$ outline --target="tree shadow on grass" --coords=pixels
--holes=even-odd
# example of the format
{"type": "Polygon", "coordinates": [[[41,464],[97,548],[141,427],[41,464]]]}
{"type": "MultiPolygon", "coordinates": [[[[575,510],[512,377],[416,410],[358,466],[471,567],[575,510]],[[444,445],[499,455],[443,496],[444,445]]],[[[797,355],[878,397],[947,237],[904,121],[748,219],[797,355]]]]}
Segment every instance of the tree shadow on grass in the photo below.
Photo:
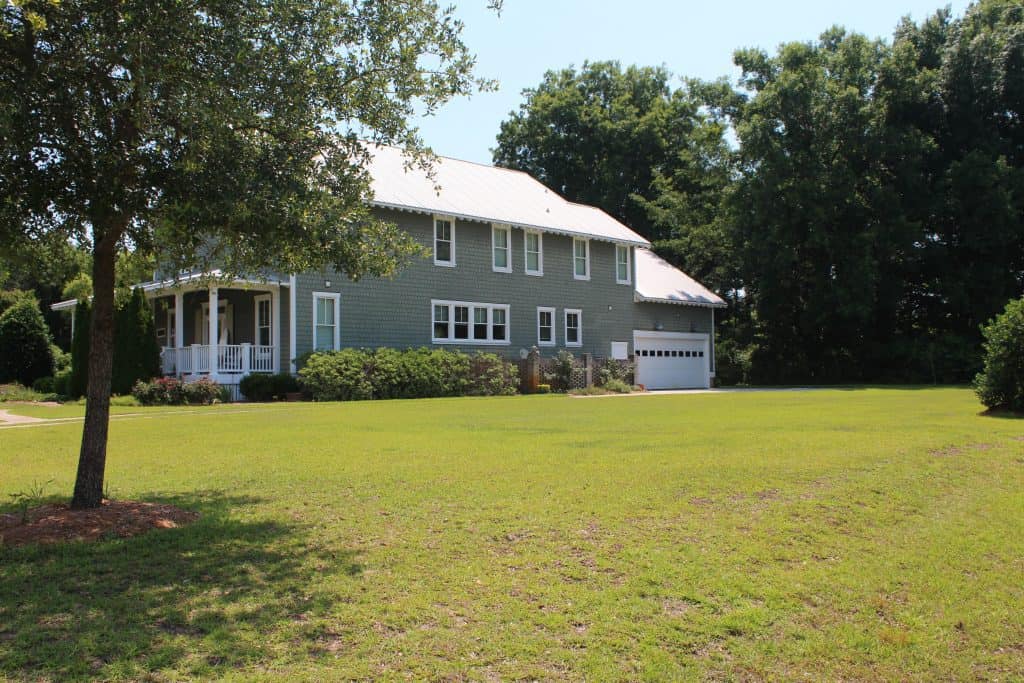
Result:
{"type": "Polygon", "coordinates": [[[353,560],[355,553],[313,547],[302,525],[245,519],[244,509],[261,502],[256,498],[207,492],[189,496],[140,496],[144,500],[172,504],[201,513],[199,521],[181,528],[157,531],[132,538],[17,548],[0,548],[0,677],[75,679],[141,678],[158,671],[203,678],[223,675],[282,655],[268,652],[268,642],[300,638],[306,614],[330,611],[331,596],[315,588],[317,572],[324,569],[356,581],[362,569],[353,560]]]}

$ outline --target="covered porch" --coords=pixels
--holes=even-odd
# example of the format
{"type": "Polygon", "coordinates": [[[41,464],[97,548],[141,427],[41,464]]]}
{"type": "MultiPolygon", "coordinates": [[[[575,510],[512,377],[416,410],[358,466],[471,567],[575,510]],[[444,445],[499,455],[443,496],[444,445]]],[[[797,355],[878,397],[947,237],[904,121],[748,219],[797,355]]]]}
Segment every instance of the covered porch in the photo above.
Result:
{"type": "Polygon", "coordinates": [[[153,305],[157,340],[161,348],[161,366],[163,374],[191,380],[207,377],[223,384],[236,384],[244,376],[253,373],[276,373],[281,371],[281,283],[238,280],[210,284],[199,279],[192,281],[186,279],[170,283],[151,283],[145,287],[147,296],[153,305]]]}

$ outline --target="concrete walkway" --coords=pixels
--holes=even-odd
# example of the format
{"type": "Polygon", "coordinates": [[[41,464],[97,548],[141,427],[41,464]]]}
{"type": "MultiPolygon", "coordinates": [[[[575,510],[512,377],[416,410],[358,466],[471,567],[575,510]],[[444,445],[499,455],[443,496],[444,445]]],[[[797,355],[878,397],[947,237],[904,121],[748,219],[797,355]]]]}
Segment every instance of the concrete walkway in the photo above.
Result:
{"type": "Polygon", "coordinates": [[[41,418],[32,417],[17,415],[11,413],[5,410],[0,410],[0,426],[7,426],[43,422],[47,422],[48,420],[41,418]]]}

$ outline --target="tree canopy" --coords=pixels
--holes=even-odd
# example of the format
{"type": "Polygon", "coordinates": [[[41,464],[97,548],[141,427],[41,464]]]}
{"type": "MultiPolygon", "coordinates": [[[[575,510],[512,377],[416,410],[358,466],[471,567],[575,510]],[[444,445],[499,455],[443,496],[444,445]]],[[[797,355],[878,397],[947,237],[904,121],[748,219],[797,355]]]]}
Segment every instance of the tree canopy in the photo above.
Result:
{"type": "Polygon", "coordinates": [[[719,377],[764,382],[930,381],[966,383],[981,366],[980,325],[1024,291],[1024,4],[1019,0],[981,0],[958,19],[942,9],[919,24],[903,19],[890,42],[831,27],[815,41],[783,43],[775,52],[744,48],[733,55],[741,74],[736,83],[681,80],[675,89],[665,68],[626,67],[603,62],[547,73],[538,88],[524,91],[524,104],[501,125],[494,162],[528,171],[571,199],[597,204],[651,240],[660,253],[725,296],[731,309],[720,318],[719,377]]]}
{"type": "Polygon", "coordinates": [[[0,8],[0,238],[5,245],[74,240],[91,251],[93,291],[88,402],[74,506],[87,507],[100,504],[109,407],[115,259],[121,249],[157,255],[164,264],[202,267],[214,264],[228,274],[271,268],[287,273],[330,265],[352,277],[392,274],[416,249],[413,240],[392,225],[373,219],[367,210],[366,141],[398,144],[420,163],[428,158],[410,118],[416,113],[431,113],[449,99],[489,85],[473,75],[474,60],[461,40],[462,24],[432,1],[386,2],[217,0],[177,1],[15,0],[0,8]]]}

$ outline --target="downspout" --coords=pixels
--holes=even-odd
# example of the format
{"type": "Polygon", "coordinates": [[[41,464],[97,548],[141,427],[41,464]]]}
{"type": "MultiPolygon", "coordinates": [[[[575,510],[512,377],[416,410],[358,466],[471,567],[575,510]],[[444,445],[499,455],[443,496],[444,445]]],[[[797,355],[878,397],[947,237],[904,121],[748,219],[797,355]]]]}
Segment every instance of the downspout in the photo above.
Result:
{"type": "Polygon", "coordinates": [[[297,299],[296,284],[297,278],[295,274],[291,274],[289,277],[289,362],[291,374],[296,374],[296,367],[295,358],[297,357],[296,350],[296,305],[297,299]]]}

